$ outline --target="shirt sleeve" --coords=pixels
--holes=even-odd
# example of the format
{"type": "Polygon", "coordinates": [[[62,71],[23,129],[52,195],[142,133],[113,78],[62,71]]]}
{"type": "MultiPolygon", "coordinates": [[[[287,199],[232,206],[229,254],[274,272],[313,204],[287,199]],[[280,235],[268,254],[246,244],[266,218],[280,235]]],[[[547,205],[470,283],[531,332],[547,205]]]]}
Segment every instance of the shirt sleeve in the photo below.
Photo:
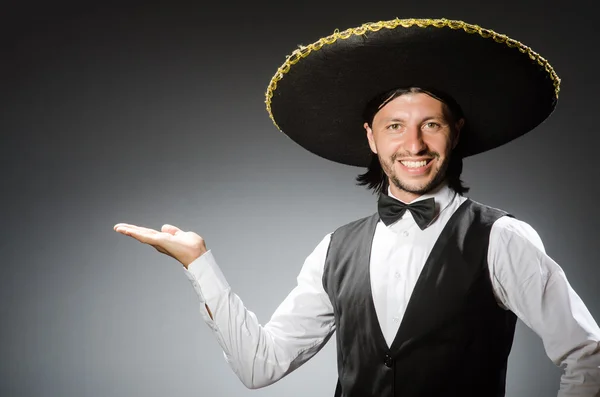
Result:
{"type": "Polygon", "coordinates": [[[321,349],[330,338],[335,329],[332,304],[322,285],[323,269],[331,235],[327,235],[307,258],[297,278],[297,285],[278,307],[267,324],[262,326],[254,313],[245,308],[242,301],[231,289],[210,250],[193,262],[184,270],[200,300],[200,309],[203,319],[212,330],[224,352],[225,359],[246,387],[253,389],[263,387],[273,383],[290,373],[309,359],[321,349]],[[211,311],[212,319],[207,311],[206,306],[211,311]]]}
{"type": "Polygon", "coordinates": [[[491,231],[488,255],[488,261],[494,291],[501,306],[513,312],[542,339],[546,353],[553,362],[564,369],[558,394],[559,397],[600,397],[600,329],[583,302],[570,285],[561,267],[547,255],[540,238],[533,228],[526,223],[510,217],[502,217],[494,223],[491,231]]]}

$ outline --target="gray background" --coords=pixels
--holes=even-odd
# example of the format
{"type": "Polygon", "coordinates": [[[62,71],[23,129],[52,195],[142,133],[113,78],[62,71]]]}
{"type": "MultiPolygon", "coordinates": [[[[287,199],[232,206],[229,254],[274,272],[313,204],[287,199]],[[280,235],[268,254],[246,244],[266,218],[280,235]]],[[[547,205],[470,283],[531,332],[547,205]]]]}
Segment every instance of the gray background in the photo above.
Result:
{"type": "MultiPolygon", "coordinates": [[[[474,23],[508,35],[529,45],[552,63],[563,82],[557,111],[539,128],[501,148],[466,160],[464,175],[473,199],[511,212],[534,227],[596,319],[600,319],[597,248],[599,240],[597,138],[599,122],[597,100],[600,79],[596,44],[600,37],[590,1],[536,2],[481,2],[424,0],[417,2],[392,1],[351,3],[233,3],[131,7],[119,6],[18,3],[4,8],[1,19],[1,161],[0,396],[332,396],[336,381],[334,340],[306,365],[273,386],[255,391],[246,390],[224,361],[217,342],[200,317],[197,299],[178,262],[111,230],[115,222],[128,222],[155,228],[167,222],[204,235],[233,289],[264,324],[292,287],[303,261],[324,235],[344,223],[374,212],[375,197],[353,183],[355,175],[363,170],[331,163],[308,153],[275,129],[264,108],[264,92],[273,73],[298,44],[308,44],[332,32],[369,21],[414,17],[444,17],[474,23]]],[[[508,374],[508,396],[555,396],[561,372],[546,358],[540,338],[519,322],[508,374]]]]}

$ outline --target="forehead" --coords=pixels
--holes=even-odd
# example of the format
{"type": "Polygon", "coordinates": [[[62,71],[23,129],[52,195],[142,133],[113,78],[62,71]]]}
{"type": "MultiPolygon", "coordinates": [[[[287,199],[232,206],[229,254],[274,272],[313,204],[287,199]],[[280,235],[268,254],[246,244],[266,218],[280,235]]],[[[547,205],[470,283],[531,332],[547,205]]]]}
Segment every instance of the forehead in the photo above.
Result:
{"type": "Polygon", "coordinates": [[[403,114],[407,116],[412,115],[421,116],[419,115],[436,116],[441,117],[445,116],[446,105],[443,102],[424,93],[406,93],[392,99],[383,104],[375,115],[375,118],[379,118],[389,116],[401,115],[403,114]]]}

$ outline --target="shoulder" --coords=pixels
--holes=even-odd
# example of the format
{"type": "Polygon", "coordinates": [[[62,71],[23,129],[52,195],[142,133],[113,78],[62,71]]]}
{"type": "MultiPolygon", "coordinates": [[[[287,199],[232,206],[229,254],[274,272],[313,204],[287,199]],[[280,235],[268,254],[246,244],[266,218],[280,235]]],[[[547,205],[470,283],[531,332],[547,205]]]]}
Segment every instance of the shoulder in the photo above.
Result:
{"type": "Polygon", "coordinates": [[[339,227],[332,233],[332,237],[340,234],[344,234],[363,227],[370,223],[377,223],[379,220],[379,216],[377,213],[355,220],[339,227]]]}
{"type": "Polygon", "coordinates": [[[490,239],[490,248],[498,247],[499,248],[505,248],[516,244],[523,247],[528,246],[542,252],[546,252],[540,237],[536,230],[528,223],[518,219],[508,212],[504,210],[480,203],[469,198],[471,211],[476,212],[481,218],[486,219],[491,224],[490,239]]]}
{"type": "Polygon", "coordinates": [[[486,205],[476,201],[470,198],[466,198],[463,202],[460,208],[463,208],[473,216],[478,219],[482,222],[490,224],[494,223],[499,218],[506,216],[512,217],[512,215],[505,211],[501,209],[486,205]]]}
{"type": "Polygon", "coordinates": [[[515,245],[525,246],[529,246],[543,252],[545,251],[543,243],[537,231],[530,225],[528,223],[510,216],[502,216],[493,223],[490,236],[490,243],[496,246],[506,247],[515,245]]]}

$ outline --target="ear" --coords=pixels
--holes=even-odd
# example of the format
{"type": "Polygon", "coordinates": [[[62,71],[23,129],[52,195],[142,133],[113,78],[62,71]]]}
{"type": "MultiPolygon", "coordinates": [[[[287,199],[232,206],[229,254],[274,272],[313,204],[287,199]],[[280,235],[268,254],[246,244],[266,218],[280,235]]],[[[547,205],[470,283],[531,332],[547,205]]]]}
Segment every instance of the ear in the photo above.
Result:
{"type": "Polygon", "coordinates": [[[369,127],[368,123],[365,122],[363,126],[367,133],[367,137],[371,151],[376,154],[377,154],[377,150],[374,139],[373,134],[371,127],[369,127]]]}
{"type": "Polygon", "coordinates": [[[464,127],[465,121],[463,117],[456,122],[455,127],[456,134],[455,134],[452,145],[452,149],[454,149],[457,145],[459,141],[461,129],[464,127]]]}

